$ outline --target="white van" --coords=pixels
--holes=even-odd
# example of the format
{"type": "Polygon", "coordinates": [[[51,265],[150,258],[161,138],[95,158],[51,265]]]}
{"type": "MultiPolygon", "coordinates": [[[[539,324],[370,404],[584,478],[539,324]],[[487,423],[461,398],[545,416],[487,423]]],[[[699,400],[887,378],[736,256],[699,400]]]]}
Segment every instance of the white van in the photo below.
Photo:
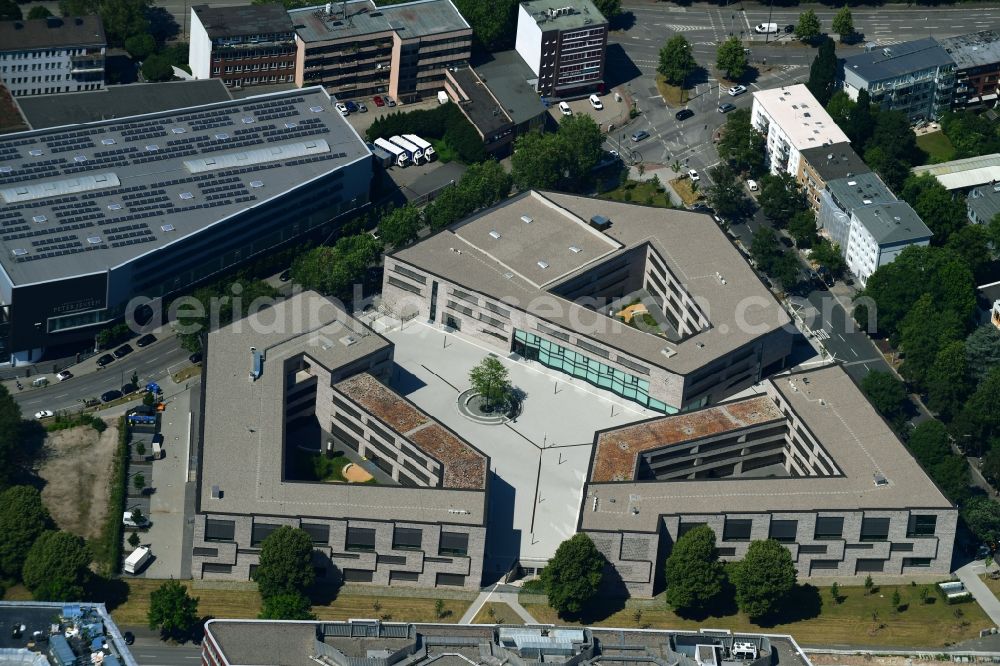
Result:
{"type": "Polygon", "coordinates": [[[564,116],[568,116],[572,115],[572,111],[568,104],[564,100],[558,104],[559,109],[564,116]]]}
{"type": "Polygon", "coordinates": [[[142,547],[138,548],[134,551],[125,559],[123,569],[125,573],[134,575],[140,572],[145,564],[151,559],[152,555],[151,550],[147,547],[142,547]]]}
{"type": "Polygon", "coordinates": [[[131,528],[140,528],[146,526],[148,523],[148,519],[144,516],[140,514],[138,520],[133,519],[133,511],[125,511],[123,514],[123,526],[131,528]]]}
{"type": "Polygon", "coordinates": [[[762,23],[754,27],[754,32],[761,34],[775,34],[779,32],[777,23],[762,23]]]}
{"type": "Polygon", "coordinates": [[[591,94],[589,97],[589,101],[592,107],[597,110],[603,110],[603,104],[599,97],[595,94],[591,94]]]}
{"type": "Polygon", "coordinates": [[[752,179],[747,179],[747,185],[748,189],[752,192],[758,191],[759,187],[756,181],[752,179]]]}

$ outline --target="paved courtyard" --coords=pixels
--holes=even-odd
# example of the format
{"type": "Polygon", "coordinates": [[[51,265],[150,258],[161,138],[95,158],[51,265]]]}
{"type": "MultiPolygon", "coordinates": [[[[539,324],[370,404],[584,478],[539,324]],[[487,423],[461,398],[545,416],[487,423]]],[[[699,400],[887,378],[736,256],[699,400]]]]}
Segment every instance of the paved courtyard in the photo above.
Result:
{"type": "Polygon", "coordinates": [[[484,425],[470,421],[459,413],[456,402],[459,393],[469,388],[468,371],[492,351],[460,335],[418,322],[412,321],[385,334],[396,346],[392,387],[490,456],[492,472],[488,524],[486,573],[495,575],[507,571],[517,557],[523,562],[547,560],[562,541],[575,533],[581,504],[584,478],[587,471],[595,431],[651,417],[654,413],[532,362],[514,361],[497,354],[509,372],[512,385],[526,394],[523,411],[515,421],[502,425],[484,425]]]}

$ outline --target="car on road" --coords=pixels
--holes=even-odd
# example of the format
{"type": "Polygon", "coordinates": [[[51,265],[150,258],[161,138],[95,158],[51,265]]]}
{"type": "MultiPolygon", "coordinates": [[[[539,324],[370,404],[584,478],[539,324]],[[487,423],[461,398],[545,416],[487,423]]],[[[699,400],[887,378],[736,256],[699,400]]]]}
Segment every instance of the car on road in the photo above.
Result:
{"type": "Polygon", "coordinates": [[[97,363],[97,367],[103,367],[111,363],[115,360],[115,357],[110,354],[105,354],[98,358],[97,363]]]}
{"type": "Polygon", "coordinates": [[[794,243],[791,239],[786,236],[779,236],[779,242],[786,247],[790,249],[794,247],[794,243]]]}
{"type": "Polygon", "coordinates": [[[825,266],[820,265],[817,269],[817,273],[827,286],[834,286],[835,282],[835,279],[830,270],[825,266]]]}
{"type": "Polygon", "coordinates": [[[73,377],[73,374],[68,370],[64,370],[56,373],[57,380],[61,382],[69,379],[73,377]]]}
{"type": "Polygon", "coordinates": [[[361,101],[357,102],[358,111],[364,113],[368,111],[368,109],[365,103],[361,101]]]}
{"type": "Polygon", "coordinates": [[[595,94],[591,94],[589,97],[589,101],[592,107],[597,110],[601,110],[604,108],[602,102],[599,97],[595,94]]]}
{"type": "Polygon", "coordinates": [[[136,344],[139,348],[143,348],[155,342],[157,338],[152,334],[147,334],[137,339],[136,344]]]}
{"type": "Polygon", "coordinates": [[[795,24],[788,24],[784,26],[784,30],[785,34],[794,32],[795,28],[795,24]]]}
{"type": "Polygon", "coordinates": [[[727,113],[737,108],[735,105],[727,102],[728,103],[723,103],[719,104],[718,109],[719,113],[727,113]]]}
{"type": "Polygon", "coordinates": [[[391,108],[396,106],[396,102],[394,101],[392,97],[391,97],[387,95],[383,98],[387,106],[391,108]]]}
{"type": "Polygon", "coordinates": [[[569,105],[565,101],[561,101],[558,105],[560,112],[565,116],[572,116],[572,111],[569,105]]]}
{"type": "Polygon", "coordinates": [[[284,282],[288,282],[291,278],[291,276],[290,269],[282,272],[279,276],[279,281],[284,282]]]}
{"type": "Polygon", "coordinates": [[[194,364],[202,363],[202,352],[199,351],[194,353],[189,356],[189,361],[194,364]]]}
{"type": "Polygon", "coordinates": [[[336,108],[341,115],[345,117],[349,115],[350,112],[348,108],[344,103],[339,102],[335,104],[336,108]]]}
{"type": "Polygon", "coordinates": [[[134,644],[135,638],[134,632],[126,631],[123,634],[124,642],[125,640],[126,645],[130,645],[134,644]]]}
{"type": "Polygon", "coordinates": [[[102,394],[100,398],[102,402],[107,403],[120,398],[124,395],[118,390],[109,390],[102,394]]]}
{"type": "Polygon", "coordinates": [[[114,350],[113,354],[116,358],[120,359],[134,351],[130,344],[125,344],[114,350]]]}
{"type": "Polygon", "coordinates": [[[728,89],[728,94],[734,97],[745,93],[747,90],[746,86],[742,85],[736,85],[728,89]]]}
{"type": "Polygon", "coordinates": [[[675,118],[680,121],[682,121],[695,115],[693,111],[689,109],[682,109],[675,114],[675,118]]]}
{"type": "Polygon", "coordinates": [[[748,189],[752,192],[756,192],[759,188],[757,182],[752,179],[747,179],[747,185],[748,189]]]}
{"type": "Polygon", "coordinates": [[[686,173],[692,181],[696,182],[700,180],[700,176],[697,170],[691,169],[686,173]]]}
{"type": "Polygon", "coordinates": [[[34,414],[36,419],[40,419],[47,418],[54,416],[53,411],[49,410],[40,410],[34,414]]]}
{"type": "Polygon", "coordinates": [[[753,29],[755,33],[762,34],[773,34],[778,32],[778,23],[762,23],[757,25],[753,29]]]}
{"type": "Polygon", "coordinates": [[[351,113],[354,113],[358,112],[358,106],[353,100],[349,100],[345,102],[346,109],[351,113]]]}
{"type": "Polygon", "coordinates": [[[620,154],[618,150],[612,149],[608,151],[610,156],[616,159],[620,159],[620,154]]]}
{"type": "Polygon", "coordinates": [[[377,108],[378,107],[382,107],[386,104],[385,103],[382,97],[378,95],[377,95],[373,97],[373,101],[377,108]]]}
{"type": "Polygon", "coordinates": [[[632,142],[639,142],[650,137],[650,135],[646,130],[641,130],[633,133],[631,136],[632,142]]]}

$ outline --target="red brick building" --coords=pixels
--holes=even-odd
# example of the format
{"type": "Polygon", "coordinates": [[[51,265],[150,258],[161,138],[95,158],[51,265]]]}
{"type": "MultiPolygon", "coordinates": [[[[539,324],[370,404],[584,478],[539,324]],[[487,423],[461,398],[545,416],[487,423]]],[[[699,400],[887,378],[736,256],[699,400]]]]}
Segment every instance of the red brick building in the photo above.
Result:
{"type": "Polygon", "coordinates": [[[294,82],[295,78],[296,49],[294,28],[286,10],[279,4],[225,7],[193,6],[191,10],[191,24],[189,62],[193,75],[198,79],[221,78],[228,87],[241,87],[294,82]]]}

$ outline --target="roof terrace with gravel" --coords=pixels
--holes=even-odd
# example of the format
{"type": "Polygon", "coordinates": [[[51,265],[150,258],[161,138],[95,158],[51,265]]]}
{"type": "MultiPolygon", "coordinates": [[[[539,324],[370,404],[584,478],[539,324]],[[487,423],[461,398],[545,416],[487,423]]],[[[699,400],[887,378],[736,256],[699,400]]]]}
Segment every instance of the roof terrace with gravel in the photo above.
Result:
{"type": "Polygon", "coordinates": [[[440,463],[444,469],[443,484],[444,488],[465,489],[485,489],[487,467],[486,456],[369,374],[362,373],[335,384],[337,390],[368,413],[375,417],[417,448],[440,463]]]}

